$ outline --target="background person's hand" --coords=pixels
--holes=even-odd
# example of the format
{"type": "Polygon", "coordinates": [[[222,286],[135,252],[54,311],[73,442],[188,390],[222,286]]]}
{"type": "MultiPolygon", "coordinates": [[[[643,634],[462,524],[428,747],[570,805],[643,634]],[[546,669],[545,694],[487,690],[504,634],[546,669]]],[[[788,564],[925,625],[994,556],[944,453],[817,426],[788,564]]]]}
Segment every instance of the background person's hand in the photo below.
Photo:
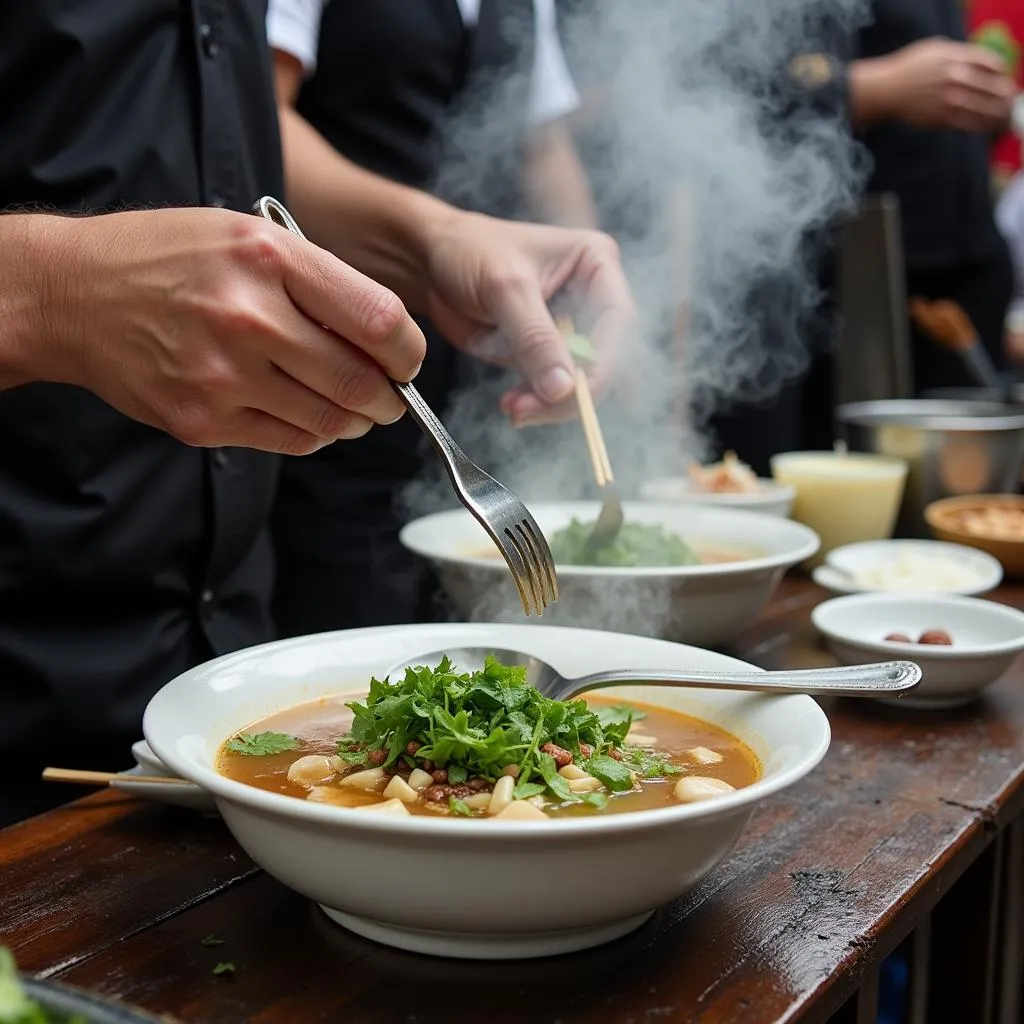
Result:
{"type": "Polygon", "coordinates": [[[579,332],[588,334],[599,358],[588,375],[598,395],[609,387],[621,346],[635,326],[635,305],[620,262],[617,245],[609,236],[597,231],[549,227],[459,213],[448,219],[428,249],[429,290],[427,296],[428,312],[436,326],[457,346],[482,358],[513,364],[524,377],[524,385],[512,389],[502,397],[502,408],[515,424],[550,422],[575,416],[573,362],[547,304],[557,294],[564,295],[579,332]],[[505,343],[500,349],[493,346],[497,331],[505,343]]]}
{"type": "Polygon", "coordinates": [[[29,217],[35,227],[46,221],[35,250],[52,255],[43,326],[23,377],[83,385],[123,413],[197,446],[242,446],[290,454],[306,454],[335,439],[359,437],[374,425],[399,419],[404,408],[387,378],[405,381],[414,376],[425,355],[424,337],[397,297],[323,250],[260,218],[221,210],[191,209],[123,213],[85,218],[29,217]]]}
{"type": "Polygon", "coordinates": [[[892,115],[902,122],[921,128],[949,128],[967,131],[994,133],[1004,130],[1010,122],[1016,85],[1006,72],[1005,63],[999,55],[984,47],[942,38],[931,38],[910,45],[882,59],[887,63],[888,101],[892,115]]]}

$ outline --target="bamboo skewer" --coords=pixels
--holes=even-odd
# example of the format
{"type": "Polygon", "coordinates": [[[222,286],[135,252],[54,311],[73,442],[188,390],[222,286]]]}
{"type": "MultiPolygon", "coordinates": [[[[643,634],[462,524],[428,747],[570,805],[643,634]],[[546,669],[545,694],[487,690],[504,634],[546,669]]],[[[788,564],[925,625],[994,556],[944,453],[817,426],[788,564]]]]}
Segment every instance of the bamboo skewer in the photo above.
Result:
{"type": "Polygon", "coordinates": [[[113,782],[175,784],[189,784],[186,780],[179,778],[83,770],[46,767],[41,777],[45,781],[104,786],[113,782]]]}
{"type": "MultiPolygon", "coordinates": [[[[577,367],[575,374],[575,390],[581,421],[597,484],[599,488],[603,489],[614,482],[608,454],[585,372],[582,367],[577,367]]],[[[574,326],[571,318],[562,316],[557,318],[559,328],[565,337],[574,333],[574,326]]]]}

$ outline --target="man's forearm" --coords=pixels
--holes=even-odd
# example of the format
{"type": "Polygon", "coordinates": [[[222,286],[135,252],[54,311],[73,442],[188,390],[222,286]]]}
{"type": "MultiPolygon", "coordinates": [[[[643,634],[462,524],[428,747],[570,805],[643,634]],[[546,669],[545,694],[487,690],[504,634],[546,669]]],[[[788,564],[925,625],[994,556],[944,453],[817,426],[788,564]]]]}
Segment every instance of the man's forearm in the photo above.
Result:
{"type": "Polygon", "coordinates": [[[890,63],[885,57],[854,60],[849,66],[849,92],[851,119],[855,130],[863,130],[892,117],[893,88],[890,63]]]}
{"type": "Polygon", "coordinates": [[[535,216],[548,223],[572,227],[597,227],[598,219],[589,183],[566,124],[560,121],[536,128],[528,144],[524,170],[524,187],[535,216]]]}
{"type": "Polygon", "coordinates": [[[9,388],[42,378],[49,333],[48,329],[60,303],[59,286],[55,277],[66,244],[63,217],[38,214],[9,214],[0,217],[0,250],[5,254],[0,282],[0,389],[9,388]]]}
{"type": "Polygon", "coordinates": [[[342,156],[292,108],[282,104],[279,111],[285,159],[288,205],[307,237],[365,274],[390,287],[414,311],[424,310],[427,254],[432,237],[457,213],[451,207],[423,192],[391,182],[361,168],[342,156]]]}

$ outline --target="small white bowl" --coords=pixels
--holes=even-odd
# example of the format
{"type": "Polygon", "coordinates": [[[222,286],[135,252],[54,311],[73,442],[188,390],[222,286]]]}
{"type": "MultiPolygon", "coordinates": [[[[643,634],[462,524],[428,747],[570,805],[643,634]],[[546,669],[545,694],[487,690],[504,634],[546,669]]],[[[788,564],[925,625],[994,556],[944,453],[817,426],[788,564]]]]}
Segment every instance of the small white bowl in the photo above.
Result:
{"type": "Polygon", "coordinates": [[[372,815],[267,791],[227,778],[214,770],[218,749],[227,738],[264,716],[320,697],[364,693],[370,676],[381,676],[398,662],[441,649],[476,645],[523,651],[572,676],[604,669],[670,668],[719,671],[749,667],[726,656],[636,636],[530,625],[444,624],[368,628],[285,640],[232,654],[193,669],[165,685],[150,702],[144,716],[144,734],[160,760],[178,774],[212,793],[226,824],[249,855],[272,876],[321,905],[330,918],[361,935],[395,947],[439,955],[487,960],[552,955],[596,946],[640,927],[657,907],[675,900],[703,878],[731,850],[758,804],[806,775],[825,756],[830,734],[826,716],[812,698],[644,685],[616,687],[610,694],[684,712],[720,726],[750,746],[761,762],[763,776],[751,785],[704,802],[641,811],[528,822],[372,815]]]}
{"type": "Polygon", "coordinates": [[[991,592],[1003,579],[1003,569],[999,561],[987,553],[963,545],[927,540],[881,540],[846,545],[829,552],[825,564],[816,568],[812,575],[816,583],[836,594],[875,593],[929,593],[968,596],[977,596],[991,592]],[[951,585],[924,585],[908,580],[886,587],[863,583],[855,578],[860,573],[889,565],[895,566],[908,557],[936,564],[940,560],[955,568],[964,579],[951,585]]]}
{"type": "Polygon", "coordinates": [[[789,485],[781,484],[771,479],[759,478],[760,491],[747,493],[716,493],[697,490],[689,479],[684,477],[669,477],[649,480],[641,485],[641,495],[646,500],[687,505],[706,505],[751,511],[785,518],[789,517],[795,496],[795,488],[789,485]]]}
{"type": "MultiPolygon", "coordinates": [[[[750,555],[733,562],[636,568],[558,565],[560,600],[544,612],[544,623],[639,634],[705,647],[725,646],[741,634],[762,611],[786,571],[815,553],[820,543],[816,534],[804,525],[774,516],[717,507],[648,502],[623,502],[626,522],[660,525],[688,541],[696,549],[726,548],[750,555]]],[[[403,545],[433,564],[460,617],[472,621],[521,622],[522,608],[507,568],[483,528],[466,510],[460,509],[424,516],[407,524],[399,535],[403,545]]],[[[597,502],[534,502],[529,508],[547,538],[576,519],[593,523],[601,509],[597,502]]]]}
{"type": "Polygon", "coordinates": [[[860,664],[897,659],[912,660],[922,668],[922,683],[907,696],[884,702],[915,708],[947,708],[965,704],[977,698],[985,688],[1003,676],[1024,646],[1024,613],[997,603],[961,596],[861,594],[833,599],[818,605],[812,612],[812,623],[825,636],[829,649],[842,664],[860,664]],[[954,642],[952,646],[889,642],[883,638],[890,633],[902,633],[914,639],[929,629],[945,630],[954,642]]]}

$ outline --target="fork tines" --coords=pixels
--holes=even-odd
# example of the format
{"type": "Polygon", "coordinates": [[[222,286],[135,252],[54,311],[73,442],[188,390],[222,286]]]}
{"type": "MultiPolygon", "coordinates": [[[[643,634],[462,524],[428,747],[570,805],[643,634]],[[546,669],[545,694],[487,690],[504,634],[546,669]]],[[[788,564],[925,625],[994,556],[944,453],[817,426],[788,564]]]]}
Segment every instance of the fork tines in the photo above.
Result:
{"type": "Polygon", "coordinates": [[[558,600],[558,581],[553,558],[544,535],[528,512],[525,518],[505,526],[500,535],[491,534],[508,565],[516,585],[525,614],[530,615],[535,612],[539,617],[548,605],[558,600]]]}

